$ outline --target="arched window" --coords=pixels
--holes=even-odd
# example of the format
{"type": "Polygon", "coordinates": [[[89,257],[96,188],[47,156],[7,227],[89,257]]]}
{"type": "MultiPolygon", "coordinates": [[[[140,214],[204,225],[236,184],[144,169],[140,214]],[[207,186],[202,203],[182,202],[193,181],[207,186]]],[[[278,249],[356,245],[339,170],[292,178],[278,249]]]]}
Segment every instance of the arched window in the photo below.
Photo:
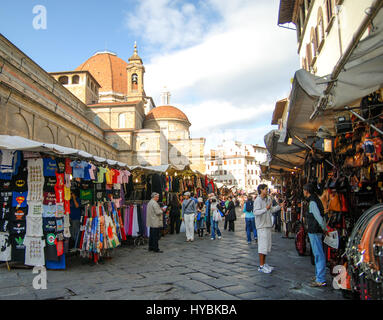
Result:
{"type": "Polygon", "coordinates": [[[74,75],[72,78],[72,84],[79,84],[80,77],[78,75],[74,75]]]}
{"type": "Polygon", "coordinates": [[[138,88],[138,76],[135,72],[133,75],[132,73],[132,88],[133,90],[137,90],[138,88]]]}
{"type": "Polygon", "coordinates": [[[120,113],[122,114],[119,114],[119,128],[126,128],[126,115],[124,113],[120,113]]]}
{"type": "Polygon", "coordinates": [[[62,84],[64,84],[62,85],[68,84],[68,77],[66,76],[62,76],[60,77],[59,77],[58,81],[62,84]]]}

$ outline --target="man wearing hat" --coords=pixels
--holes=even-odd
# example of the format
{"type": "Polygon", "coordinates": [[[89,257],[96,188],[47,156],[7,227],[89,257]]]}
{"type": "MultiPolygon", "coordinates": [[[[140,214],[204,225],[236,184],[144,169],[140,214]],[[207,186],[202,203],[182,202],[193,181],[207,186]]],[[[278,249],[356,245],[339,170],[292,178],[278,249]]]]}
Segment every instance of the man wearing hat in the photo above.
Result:
{"type": "Polygon", "coordinates": [[[196,204],[194,200],[190,199],[190,192],[187,192],[183,195],[185,195],[185,199],[182,204],[182,218],[184,222],[186,231],[186,242],[190,242],[194,241],[194,221],[196,213],[196,204]]]}
{"type": "Polygon", "coordinates": [[[153,192],[151,196],[151,200],[149,202],[147,206],[147,222],[146,220],[147,227],[150,227],[149,244],[149,251],[153,251],[156,252],[161,253],[164,251],[159,250],[158,242],[160,234],[160,228],[163,227],[163,213],[166,209],[165,208],[161,209],[158,203],[159,197],[159,193],[153,192]]]}

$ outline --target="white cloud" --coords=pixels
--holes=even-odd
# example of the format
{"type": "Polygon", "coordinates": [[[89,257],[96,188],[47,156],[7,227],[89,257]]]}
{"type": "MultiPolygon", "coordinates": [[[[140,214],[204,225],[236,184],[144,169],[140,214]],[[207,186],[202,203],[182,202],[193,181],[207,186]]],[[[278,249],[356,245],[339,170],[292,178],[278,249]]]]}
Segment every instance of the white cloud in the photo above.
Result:
{"type": "Polygon", "coordinates": [[[208,146],[213,139],[222,137],[221,127],[237,123],[226,129],[225,134],[238,136],[255,141],[263,141],[263,137],[271,128],[270,123],[275,101],[286,97],[290,88],[290,79],[299,67],[299,60],[296,51],[296,32],[277,27],[278,1],[230,0],[209,0],[191,4],[184,1],[154,0],[143,0],[136,11],[130,15],[129,23],[131,28],[138,31],[141,27],[146,48],[151,45],[156,53],[146,64],[145,90],[148,95],[152,96],[158,106],[161,89],[166,85],[172,95],[171,104],[177,106],[187,114],[192,124],[191,131],[193,137],[206,137],[208,146]],[[235,129],[241,121],[247,124],[248,129],[235,129]],[[210,129],[214,126],[219,133],[213,135],[210,129]],[[210,23],[211,13],[215,13],[214,23],[210,23]],[[248,122],[251,118],[255,119],[253,128],[248,122]]]}

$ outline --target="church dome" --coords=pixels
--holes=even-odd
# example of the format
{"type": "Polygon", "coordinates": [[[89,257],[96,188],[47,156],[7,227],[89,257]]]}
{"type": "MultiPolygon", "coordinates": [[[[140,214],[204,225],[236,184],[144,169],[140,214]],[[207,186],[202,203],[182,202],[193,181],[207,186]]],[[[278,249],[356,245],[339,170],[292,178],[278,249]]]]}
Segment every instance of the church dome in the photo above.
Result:
{"type": "Polygon", "coordinates": [[[173,106],[167,105],[163,105],[165,106],[159,106],[154,108],[147,114],[145,119],[146,121],[151,120],[180,120],[186,122],[190,125],[190,123],[186,115],[179,109],[173,106]]]}
{"type": "Polygon", "coordinates": [[[77,68],[76,67],[76,71],[89,71],[92,75],[98,82],[101,86],[98,92],[114,92],[122,94],[127,95],[128,91],[127,84],[127,67],[128,63],[123,60],[113,53],[111,52],[105,51],[103,52],[98,52],[91,57],[77,68]]]}

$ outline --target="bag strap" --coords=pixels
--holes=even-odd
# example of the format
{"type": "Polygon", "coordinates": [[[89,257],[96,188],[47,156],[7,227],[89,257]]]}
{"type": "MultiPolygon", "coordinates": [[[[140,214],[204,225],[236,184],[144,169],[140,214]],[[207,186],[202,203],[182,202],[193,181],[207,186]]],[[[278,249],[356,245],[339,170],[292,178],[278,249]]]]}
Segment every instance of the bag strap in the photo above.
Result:
{"type": "Polygon", "coordinates": [[[185,209],[185,212],[191,202],[195,200],[189,199],[189,201],[185,207],[184,211],[185,209]]]}

